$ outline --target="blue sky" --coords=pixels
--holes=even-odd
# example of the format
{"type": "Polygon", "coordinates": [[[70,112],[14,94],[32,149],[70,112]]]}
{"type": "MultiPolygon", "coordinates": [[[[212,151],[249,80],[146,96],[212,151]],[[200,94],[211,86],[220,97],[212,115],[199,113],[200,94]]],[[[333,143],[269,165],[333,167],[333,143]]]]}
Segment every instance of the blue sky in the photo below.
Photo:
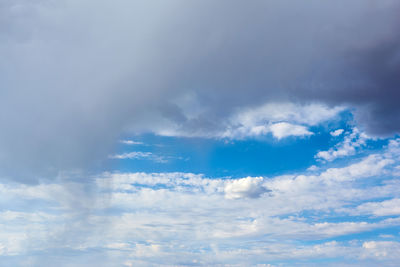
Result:
{"type": "MultiPolygon", "coordinates": [[[[188,172],[201,173],[209,177],[231,177],[236,178],[244,176],[267,176],[293,173],[305,170],[315,164],[319,165],[320,161],[316,154],[321,151],[327,150],[344,141],[346,134],[353,131],[354,119],[347,110],[328,121],[316,126],[311,127],[313,134],[305,137],[291,136],[280,140],[269,134],[264,134],[247,138],[236,139],[226,138],[183,137],[160,136],[152,134],[126,136],[122,137],[116,149],[116,153],[121,155],[133,152],[152,153],[150,157],[127,157],[123,159],[112,161],[113,167],[116,171],[139,172],[188,172]],[[330,134],[336,130],[344,132],[336,137],[330,134]]],[[[384,138],[365,140],[366,144],[358,151],[351,156],[357,158],[382,148],[388,141],[384,138]]],[[[333,162],[325,162],[324,166],[336,165],[343,160],[341,156],[333,162]]]]}
{"type": "Polygon", "coordinates": [[[0,172],[0,266],[340,266],[397,266],[400,261],[400,84],[400,39],[398,33],[398,0],[284,1],[189,0],[147,1],[42,0],[5,0],[0,3],[0,172]]]}

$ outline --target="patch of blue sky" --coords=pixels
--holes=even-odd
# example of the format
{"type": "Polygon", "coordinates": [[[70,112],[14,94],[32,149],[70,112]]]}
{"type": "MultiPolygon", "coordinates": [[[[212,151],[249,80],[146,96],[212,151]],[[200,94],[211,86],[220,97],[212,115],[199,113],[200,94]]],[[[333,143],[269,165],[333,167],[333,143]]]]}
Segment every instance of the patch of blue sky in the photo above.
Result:
{"type": "MultiPolygon", "coordinates": [[[[136,183],[129,184],[135,188],[135,191],[138,190],[145,188],[154,189],[152,190],[168,189],[172,189],[175,187],[173,186],[169,186],[165,184],[160,183],[152,185],[143,184],[137,183],[136,183]]],[[[117,190],[120,192],[132,192],[132,190],[128,190],[130,189],[126,190],[117,190]]],[[[183,184],[182,186],[184,186],[183,184]]],[[[116,192],[115,190],[114,192],[116,192]]]]}
{"type": "MultiPolygon", "coordinates": [[[[229,176],[233,177],[252,176],[266,176],[304,169],[314,163],[314,155],[321,148],[322,144],[327,144],[330,137],[328,133],[302,138],[290,137],[280,141],[275,140],[269,136],[257,139],[239,140],[232,141],[200,138],[189,138],[163,137],[152,135],[146,135],[140,136],[140,140],[149,145],[138,150],[135,146],[134,151],[151,152],[158,156],[164,157],[168,159],[166,163],[158,163],[148,159],[114,160],[114,169],[123,172],[184,172],[201,173],[208,177],[220,177],[229,176]]],[[[124,146],[118,153],[124,153],[133,151],[131,147],[124,146]]],[[[327,149],[329,145],[325,145],[327,149]]]]}
{"type": "Polygon", "coordinates": [[[132,151],[149,152],[158,157],[164,158],[166,162],[159,162],[145,158],[117,160],[113,160],[113,169],[120,172],[184,172],[201,173],[208,177],[221,177],[270,176],[292,173],[303,171],[312,165],[322,165],[326,167],[339,167],[351,160],[355,162],[369,153],[377,152],[388,142],[385,140],[369,141],[368,146],[365,150],[351,157],[339,158],[332,162],[322,164],[314,158],[318,151],[330,149],[332,140],[329,132],[325,131],[306,138],[291,137],[278,141],[269,136],[263,138],[231,141],[199,138],[189,138],[163,137],[151,135],[140,136],[140,140],[150,145],[140,148],[122,147],[118,153],[128,153],[132,151]]]}
{"type": "Polygon", "coordinates": [[[277,140],[269,134],[261,136],[239,140],[204,138],[167,137],[151,134],[146,134],[134,136],[125,136],[120,140],[132,140],[137,144],[129,145],[120,142],[115,153],[120,154],[134,152],[150,152],[154,157],[111,160],[113,170],[121,172],[182,172],[201,173],[208,177],[234,177],[257,176],[270,176],[300,172],[313,165],[327,167],[339,167],[352,161],[354,162],[369,154],[380,151],[387,143],[386,139],[367,140],[365,147],[358,149],[355,154],[345,157],[340,157],[330,162],[322,162],[314,157],[318,152],[328,150],[344,140],[345,135],[352,132],[353,126],[353,117],[349,111],[344,111],[335,119],[309,129],[315,134],[304,137],[297,137],[293,136],[277,140]],[[343,129],[344,133],[339,136],[331,136],[331,132],[337,129],[343,129]]]}

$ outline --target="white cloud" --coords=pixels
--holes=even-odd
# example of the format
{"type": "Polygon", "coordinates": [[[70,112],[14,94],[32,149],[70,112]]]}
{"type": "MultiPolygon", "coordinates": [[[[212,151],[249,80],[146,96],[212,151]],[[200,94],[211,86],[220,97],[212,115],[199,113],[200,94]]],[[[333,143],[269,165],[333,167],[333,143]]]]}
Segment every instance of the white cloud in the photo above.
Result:
{"type": "MultiPolygon", "coordinates": [[[[307,129],[311,126],[314,126],[337,117],[339,113],[346,109],[343,107],[336,107],[332,108],[319,104],[315,104],[303,105],[286,102],[284,103],[269,103],[256,107],[239,109],[223,121],[217,125],[213,125],[213,129],[183,129],[180,123],[176,124],[169,122],[164,124],[163,127],[149,129],[157,134],[167,136],[175,136],[196,137],[215,138],[243,139],[266,135],[271,133],[275,138],[280,139],[290,136],[305,136],[314,134],[307,129]]],[[[199,110],[195,114],[199,117],[189,118],[196,124],[203,115],[207,114],[207,110],[203,110],[203,113],[198,114],[199,110]]],[[[182,105],[183,114],[189,113],[193,115],[190,110],[190,105],[182,105]],[[187,107],[189,111],[185,111],[187,107]]]]}
{"type": "Polygon", "coordinates": [[[314,126],[334,118],[346,108],[342,107],[338,107],[330,108],[324,105],[319,104],[299,105],[291,103],[270,103],[254,108],[244,109],[234,116],[233,120],[244,125],[256,125],[262,122],[276,122],[285,121],[297,124],[302,124],[314,126]]]}
{"type": "Polygon", "coordinates": [[[308,171],[315,171],[319,170],[319,167],[315,166],[317,165],[313,165],[307,168],[308,171]]]}
{"type": "Polygon", "coordinates": [[[148,158],[153,156],[153,153],[149,152],[127,152],[129,153],[118,154],[111,156],[110,157],[110,158],[117,159],[133,159],[148,158]]]}
{"type": "Polygon", "coordinates": [[[270,126],[270,130],[274,137],[278,139],[278,140],[289,136],[308,136],[314,134],[308,130],[305,126],[298,125],[294,125],[289,123],[284,122],[280,122],[280,123],[273,124],[270,126]]]}
{"type": "Polygon", "coordinates": [[[258,198],[262,194],[269,190],[262,185],[263,181],[263,177],[248,177],[246,178],[238,179],[227,182],[224,189],[226,199],[252,198],[258,198]]]}
{"type": "Polygon", "coordinates": [[[127,145],[143,145],[143,142],[141,142],[130,140],[120,140],[120,143],[127,145]]]}
{"type": "Polygon", "coordinates": [[[321,173],[321,177],[328,181],[346,181],[364,178],[372,177],[380,174],[384,174],[384,168],[394,163],[394,159],[383,157],[378,154],[373,154],[366,157],[360,161],[356,163],[350,165],[346,167],[338,168],[330,168],[325,171],[321,173]]]}
{"type": "MultiPolygon", "coordinates": [[[[332,161],[338,158],[352,155],[356,154],[357,149],[361,148],[361,147],[366,145],[366,141],[370,138],[365,133],[361,132],[355,127],[352,132],[344,137],[344,140],[328,150],[329,151],[322,151],[318,152],[315,158],[327,161],[332,161]]],[[[338,135],[331,134],[330,134],[334,136],[338,135]]]]}
{"type": "Polygon", "coordinates": [[[226,129],[221,136],[226,138],[239,139],[263,135],[270,133],[277,139],[281,139],[290,136],[306,136],[314,134],[308,130],[308,126],[314,126],[329,120],[333,119],[346,108],[342,107],[329,108],[323,105],[318,104],[302,105],[296,105],[292,103],[270,103],[254,108],[242,109],[232,116],[226,129]]]}
{"type": "Polygon", "coordinates": [[[118,154],[110,156],[111,159],[146,159],[154,161],[160,163],[164,163],[168,162],[167,158],[162,156],[156,155],[150,152],[144,152],[137,151],[133,152],[129,152],[121,154],[118,154]]]}
{"type": "Polygon", "coordinates": [[[380,202],[370,202],[364,203],[360,205],[356,208],[355,212],[361,214],[371,214],[377,216],[387,216],[400,215],[400,198],[396,198],[388,200],[387,200],[380,202]]]}
{"type": "Polygon", "coordinates": [[[333,137],[340,136],[344,131],[344,129],[337,129],[337,130],[330,132],[331,136],[335,136],[333,137]]]}
{"type": "Polygon", "coordinates": [[[400,255],[400,243],[398,242],[386,241],[367,241],[369,242],[364,242],[362,246],[364,249],[363,253],[359,256],[362,258],[373,259],[396,259],[400,260],[398,255],[400,255]]]}

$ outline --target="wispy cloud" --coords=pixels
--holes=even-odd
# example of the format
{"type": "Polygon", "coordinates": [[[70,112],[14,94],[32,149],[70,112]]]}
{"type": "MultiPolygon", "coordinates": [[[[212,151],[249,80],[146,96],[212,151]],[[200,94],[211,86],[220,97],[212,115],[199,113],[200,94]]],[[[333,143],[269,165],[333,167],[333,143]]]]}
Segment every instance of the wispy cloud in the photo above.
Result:
{"type": "Polygon", "coordinates": [[[136,141],[130,140],[120,140],[119,142],[126,145],[142,145],[145,143],[136,141]]]}
{"type": "Polygon", "coordinates": [[[157,155],[151,152],[144,152],[136,151],[134,152],[126,152],[128,153],[117,154],[109,156],[109,158],[114,159],[139,159],[137,160],[144,159],[151,160],[160,163],[167,163],[170,157],[167,158],[167,157],[157,155]]]}

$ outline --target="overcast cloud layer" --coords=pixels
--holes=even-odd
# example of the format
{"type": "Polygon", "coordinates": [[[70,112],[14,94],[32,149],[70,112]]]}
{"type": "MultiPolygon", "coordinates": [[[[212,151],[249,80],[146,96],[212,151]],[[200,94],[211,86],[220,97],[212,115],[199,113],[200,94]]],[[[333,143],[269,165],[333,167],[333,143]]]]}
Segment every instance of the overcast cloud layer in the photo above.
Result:
{"type": "MultiPolygon", "coordinates": [[[[2,176],[27,182],[65,170],[80,169],[97,164],[109,154],[121,133],[129,131],[134,133],[151,132],[162,134],[171,132],[188,136],[202,136],[205,131],[213,138],[230,129],[225,123],[240,110],[270,103],[290,102],[300,106],[316,103],[331,108],[344,106],[353,111],[360,126],[370,134],[391,135],[400,131],[399,80],[400,56],[398,26],[399,2],[394,0],[284,1],[139,1],[15,0],[3,0],[0,4],[0,145],[0,167],[2,176]]],[[[278,138],[285,137],[281,130],[287,127],[295,134],[305,136],[312,134],[302,124],[293,127],[283,124],[274,125],[266,120],[266,130],[278,138]]],[[[243,137],[239,131],[230,137],[243,137]]]]}

